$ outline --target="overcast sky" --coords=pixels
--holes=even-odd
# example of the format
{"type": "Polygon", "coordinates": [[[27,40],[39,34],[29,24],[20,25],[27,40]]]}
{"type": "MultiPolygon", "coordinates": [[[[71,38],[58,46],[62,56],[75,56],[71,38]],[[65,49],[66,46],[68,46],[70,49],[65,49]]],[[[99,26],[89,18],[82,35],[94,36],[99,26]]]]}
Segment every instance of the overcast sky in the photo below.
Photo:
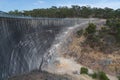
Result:
{"type": "Polygon", "coordinates": [[[5,12],[12,10],[18,9],[19,10],[29,10],[37,8],[48,8],[52,6],[58,6],[56,7],[62,6],[66,6],[70,7],[71,5],[75,5],[84,6],[88,5],[92,7],[98,7],[102,8],[107,7],[111,8],[116,9],[120,8],[120,0],[0,0],[0,11],[7,11],[5,12]]]}

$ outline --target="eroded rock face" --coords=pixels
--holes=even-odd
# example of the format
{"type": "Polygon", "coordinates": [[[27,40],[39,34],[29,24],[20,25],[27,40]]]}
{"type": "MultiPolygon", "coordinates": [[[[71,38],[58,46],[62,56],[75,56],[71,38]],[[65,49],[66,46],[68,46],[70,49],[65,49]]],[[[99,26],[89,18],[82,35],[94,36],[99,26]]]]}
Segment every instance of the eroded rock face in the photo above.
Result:
{"type": "Polygon", "coordinates": [[[0,64],[1,62],[0,71],[0,77],[11,76],[15,74],[17,74],[27,72],[34,69],[38,69],[41,62],[41,58],[45,52],[50,46],[54,40],[56,34],[58,34],[62,27],[59,27],[59,28],[53,25],[54,26],[45,26],[40,24],[40,21],[43,22],[40,20],[35,20],[29,19],[31,20],[25,19],[17,19],[9,18],[0,18],[0,64]]]}
{"type": "Polygon", "coordinates": [[[14,75],[18,75],[19,74],[28,72],[35,69],[39,69],[40,63],[41,63],[41,59],[45,53],[50,47],[52,44],[54,40],[56,35],[61,32],[61,30],[66,29],[65,27],[71,26],[75,24],[76,23],[80,23],[86,21],[86,19],[83,20],[79,19],[60,19],[36,18],[22,18],[4,17],[0,17],[0,79],[4,79],[14,75]]]}

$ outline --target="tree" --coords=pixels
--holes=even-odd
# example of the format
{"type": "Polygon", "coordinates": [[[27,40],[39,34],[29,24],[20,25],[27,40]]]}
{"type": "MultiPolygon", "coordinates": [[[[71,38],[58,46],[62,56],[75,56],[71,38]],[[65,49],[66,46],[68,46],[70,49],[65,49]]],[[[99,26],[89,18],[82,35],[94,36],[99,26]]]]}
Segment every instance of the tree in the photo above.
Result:
{"type": "Polygon", "coordinates": [[[110,8],[103,8],[105,9],[101,8],[91,8],[90,6],[86,6],[72,5],[70,8],[66,6],[59,7],[53,6],[50,8],[45,8],[37,9],[21,11],[16,10],[12,11],[9,11],[9,14],[20,15],[28,16],[37,17],[45,17],[56,18],[60,18],[71,17],[69,18],[74,17],[82,17],[86,18],[90,17],[103,18],[109,19],[110,18],[120,18],[120,9],[115,10],[110,8]]]}
{"type": "Polygon", "coordinates": [[[87,18],[91,16],[92,12],[92,11],[90,6],[82,6],[80,12],[81,17],[83,17],[87,18]]]}
{"type": "Polygon", "coordinates": [[[15,11],[9,11],[9,14],[19,15],[23,15],[23,13],[17,10],[13,10],[15,11]]]}
{"type": "Polygon", "coordinates": [[[114,18],[115,14],[114,15],[114,10],[110,8],[106,7],[105,9],[104,7],[104,16],[102,17],[107,18],[114,18]]]}
{"type": "Polygon", "coordinates": [[[106,25],[108,25],[110,30],[110,33],[114,33],[114,37],[116,38],[117,42],[120,42],[120,19],[109,19],[106,21],[106,25]]]}
{"type": "Polygon", "coordinates": [[[73,17],[79,17],[80,15],[80,6],[76,5],[72,5],[73,17]]]}
{"type": "Polygon", "coordinates": [[[116,18],[120,18],[120,9],[116,9],[118,10],[115,10],[115,16],[116,18]]]}

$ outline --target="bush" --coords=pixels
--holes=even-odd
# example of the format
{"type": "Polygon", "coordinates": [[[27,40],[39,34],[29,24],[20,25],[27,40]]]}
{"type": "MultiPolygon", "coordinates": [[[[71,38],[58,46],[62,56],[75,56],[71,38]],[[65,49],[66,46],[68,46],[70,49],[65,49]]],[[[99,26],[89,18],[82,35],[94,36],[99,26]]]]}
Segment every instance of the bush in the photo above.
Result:
{"type": "Polygon", "coordinates": [[[118,80],[120,80],[120,76],[118,76],[118,80]]]}
{"type": "Polygon", "coordinates": [[[97,78],[97,73],[94,73],[89,76],[92,76],[92,78],[97,78]]]}
{"type": "Polygon", "coordinates": [[[100,80],[109,80],[109,79],[104,72],[100,71],[102,72],[99,72],[88,75],[95,79],[100,80]]]}
{"type": "Polygon", "coordinates": [[[109,79],[104,72],[100,71],[102,72],[98,72],[98,74],[99,80],[109,80],[109,79]]]}
{"type": "Polygon", "coordinates": [[[80,37],[83,33],[83,29],[77,31],[77,35],[80,37]]]}
{"type": "Polygon", "coordinates": [[[88,69],[84,67],[81,67],[80,75],[81,74],[88,74],[88,69]]]}
{"type": "Polygon", "coordinates": [[[107,27],[103,27],[105,26],[101,27],[101,30],[102,32],[106,32],[108,30],[107,27]]]}
{"type": "Polygon", "coordinates": [[[96,25],[92,23],[89,23],[89,26],[85,29],[86,33],[90,34],[94,34],[96,31],[96,25]]]}
{"type": "Polygon", "coordinates": [[[112,21],[109,19],[106,20],[106,25],[110,27],[112,26],[112,21]]]}
{"type": "Polygon", "coordinates": [[[117,32],[115,36],[116,39],[119,44],[120,42],[120,28],[117,28],[117,32]]]}

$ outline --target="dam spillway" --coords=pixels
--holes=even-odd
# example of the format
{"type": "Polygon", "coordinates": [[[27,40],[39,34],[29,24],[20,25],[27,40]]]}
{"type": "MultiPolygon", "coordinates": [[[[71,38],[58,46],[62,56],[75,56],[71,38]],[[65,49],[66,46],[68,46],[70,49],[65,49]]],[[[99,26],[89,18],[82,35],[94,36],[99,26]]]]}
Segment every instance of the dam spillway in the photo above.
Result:
{"type": "Polygon", "coordinates": [[[12,76],[21,74],[26,73],[39,68],[41,61],[41,60],[45,53],[50,47],[54,41],[56,35],[62,33],[60,32],[67,29],[68,27],[76,25],[74,24],[79,24],[89,20],[88,19],[72,18],[60,18],[62,19],[54,18],[35,18],[27,17],[1,16],[0,14],[0,80],[5,79],[12,76]]]}

